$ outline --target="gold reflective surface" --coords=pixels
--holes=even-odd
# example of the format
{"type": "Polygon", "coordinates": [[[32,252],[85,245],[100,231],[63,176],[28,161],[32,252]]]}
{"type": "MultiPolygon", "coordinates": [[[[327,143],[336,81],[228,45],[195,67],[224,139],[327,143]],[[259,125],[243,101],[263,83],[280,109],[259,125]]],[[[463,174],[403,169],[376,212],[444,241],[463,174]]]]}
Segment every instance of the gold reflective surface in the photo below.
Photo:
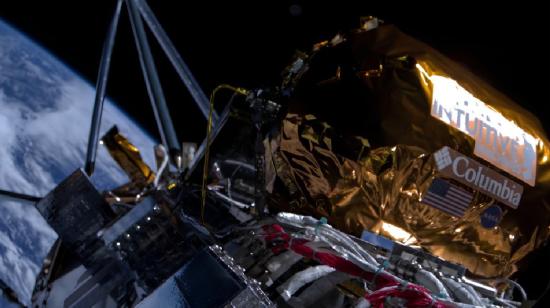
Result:
{"type": "MultiPolygon", "coordinates": [[[[347,113],[350,121],[358,127],[367,127],[364,123],[376,118],[372,126],[380,129],[361,131],[362,139],[354,137],[342,143],[340,134],[336,134],[315,109],[320,109],[315,100],[308,101],[307,90],[292,101],[279,133],[266,142],[266,177],[270,187],[272,208],[304,214],[327,217],[332,225],[357,236],[366,229],[410,245],[417,245],[446,260],[462,264],[474,275],[485,277],[497,277],[508,276],[517,270],[525,256],[548,239],[550,222],[550,177],[548,140],[537,118],[464,68],[426,45],[402,33],[392,26],[382,26],[375,30],[354,32],[334,58],[349,51],[347,56],[354,66],[353,74],[362,82],[360,89],[342,86],[352,74],[346,72],[345,61],[338,62],[338,78],[329,77],[318,80],[308,75],[308,70],[314,71],[314,63],[289,77],[284,83],[300,89],[301,84],[313,93],[322,93],[322,97],[336,97],[330,106],[334,112],[347,113]],[[451,78],[469,93],[497,112],[536,140],[536,179],[533,187],[525,184],[523,197],[516,210],[500,204],[504,216],[496,227],[487,229],[480,224],[480,214],[494,204],[494,200],[468,187],[463,187],[474,194],[474,200],[463,217],[456,217],[419,202],[434,178],[438,176],[432,154],[444,145],[478,160],[483,161],[474,155],[475,140],[463,132],[431,116],[433,84],[426,75],[451,78]],[[371,93],[368,99],[350,100],[349,89],[371,93]],[[374,67],[380,67],[380,74],[365,74],[374,67]],[[357,113],[364,113],[364,120],[358,120],[357,113]]],[[[511,175],[501,170],[485,160],[487,166],[514,180],[511,175]]],[[[322,45],[316,48],[329,49],[335,47],[322,45]]],[[[309,54],[307,59],[316,57],[309,54]]]]}
{"type": "Polygon", "coordinates": [[[110,192],[106,197],[111,201],[110,198],[117,202],[125,201],[126,202],[135,201],[136,195],[139,195],[144,189],[147,186],[153,182],[155,178],[155,174],[143,160],[139,150],[127,138],[120,134],[116,126],[114,126],[101,138],[101,142],[106,148],[111,156],[126,174],[129,178],[130,182],[110,192]]]}

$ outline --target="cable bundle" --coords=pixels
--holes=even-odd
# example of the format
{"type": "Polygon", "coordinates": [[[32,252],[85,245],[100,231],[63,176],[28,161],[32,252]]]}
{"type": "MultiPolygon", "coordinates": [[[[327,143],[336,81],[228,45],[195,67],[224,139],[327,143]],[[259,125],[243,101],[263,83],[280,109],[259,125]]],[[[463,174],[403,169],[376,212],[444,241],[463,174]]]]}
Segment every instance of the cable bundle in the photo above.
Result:
{"type": "Polygon", "coordinates": [[[321,249],[314,249],[316,242],[305,238],[294,237],[287,233],[281,225],[277,224],[269,224],[263,226],[264,240],[274,253],[280,253],[288,249],[300,255],[314,260],[323,265],[333,268],[337,271],[361,278],[369,284],[369,288],[375,291],[365,294],[366,300],[370,303],[372,307],[383,307],[386,298],[391,297],[397,297],[405,300],[407,307],[449,307],[449,305],[431,295],[429,290],[421,286],[403,281],[399,278],[385,271],[384,270],[384,264],[378,266],[377,270],[372,271],[373,266],[366,266],[356,264],[335,252],[324,251],[321,249]]]}

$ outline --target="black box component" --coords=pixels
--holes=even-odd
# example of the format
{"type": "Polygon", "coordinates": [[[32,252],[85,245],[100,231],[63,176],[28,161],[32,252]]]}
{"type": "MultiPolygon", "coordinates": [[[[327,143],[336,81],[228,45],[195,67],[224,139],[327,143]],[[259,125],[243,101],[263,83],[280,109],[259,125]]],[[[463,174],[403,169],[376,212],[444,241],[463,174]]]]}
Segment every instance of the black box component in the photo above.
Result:
{"type": "Polygon", "coordinates": [[[242,308],[253,307],[266,308],[275,307],[273,303],[261,288],[259,283],[245,274],[244,269],[237,265],[234,261],[220,246],[212,245],[201,250],[191,259],[186,262],[169,280],[169,282],[163,285],[141,303],[137,307],[153,308],[163,305],[177,303],[187,308],[212,308],[223,307],[242,308]]]}
{"type": "Polygon", "coordinates": [[[182,223],[177,216],[172,215],[171,210],[168,206],[157,203],[152,197],[148,197],[137,205],[103,232],[101,237],[105,244],[122,259],[137,276],[138,284],[148,293],[154,290],[189,260],[200,250],[207,246],[205,235],[191,225],[182,223]]]}
{"type": "Polygon", "coordinates": [[[44,197],[36,206],[38,210],[48,223],[57,233],[67,247],[78,255],[86,266],[90,266],[93,261],[92,255],[98,251],[103,246],[97,238],[97,233],[111,221],[116,217],[104,199],[91,182],[87,175],[80,168],[65,179],[53,190],[44,197]]]}
{"type": "MultiPolygon", "coordinates": [[[[210,162],[213,162],[227,158],[249,163],[255,167],[256,155],[256,150],[257,128],[262,129],[262,136],[270,129],[274,127],[277,119],[281,116],[282,107],[278,104],[271,100],[261,96],[268,96],[268,94],[255,93],[250,95],[244,100],[232,100],[224,109],[220,115],[220,120],[212,129],[210,144],[211,144],[210,151],[213,155],[210,162]]],[[[202,175],[197,167],[201,165],[203,159],[206,146],[206,138],[196,151],[194,158],[185,174],[185,179],[200,179],[202,175]]]]}
{"type": "Polygon", "coordinates": [[[221,307],[228,303],[241,291],[247,286],[241,281],[227,268],[209,251],[205,249],[199,253],[188,263],[183,267],[180,273],[176,278],[176,282],[179,290],[184,296],[186,303],[191,308],[208,308],[221,307]]]}

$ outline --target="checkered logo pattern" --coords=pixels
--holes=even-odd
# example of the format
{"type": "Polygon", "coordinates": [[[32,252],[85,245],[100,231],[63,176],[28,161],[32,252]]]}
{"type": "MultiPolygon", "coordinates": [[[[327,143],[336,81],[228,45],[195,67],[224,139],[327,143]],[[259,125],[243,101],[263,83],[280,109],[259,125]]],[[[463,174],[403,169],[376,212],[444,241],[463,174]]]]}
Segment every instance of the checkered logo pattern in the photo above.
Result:
{"type": "Polygon", "coordinates": [[[452,160],[451,156],[447,147],[440,149],[439,151],[434,153],[434,156],[435,160],[438,170],[442,170],[452,164],[452,160]]]}

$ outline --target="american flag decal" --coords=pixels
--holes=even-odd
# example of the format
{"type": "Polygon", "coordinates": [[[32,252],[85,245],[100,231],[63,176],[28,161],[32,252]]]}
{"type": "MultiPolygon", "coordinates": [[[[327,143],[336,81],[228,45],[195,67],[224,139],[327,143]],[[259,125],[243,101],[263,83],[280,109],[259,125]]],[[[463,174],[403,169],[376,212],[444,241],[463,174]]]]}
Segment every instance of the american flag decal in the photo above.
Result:
{"type": "Polygon", "coordinates": [[[428,205],[436,208],[454,216],[462,217],[469,206],[473,198],[473,195],[467,191],[445,180],[439,178],[435,178],[432,183],[427,192],[422,198],[421,202],[428,205]]]}

